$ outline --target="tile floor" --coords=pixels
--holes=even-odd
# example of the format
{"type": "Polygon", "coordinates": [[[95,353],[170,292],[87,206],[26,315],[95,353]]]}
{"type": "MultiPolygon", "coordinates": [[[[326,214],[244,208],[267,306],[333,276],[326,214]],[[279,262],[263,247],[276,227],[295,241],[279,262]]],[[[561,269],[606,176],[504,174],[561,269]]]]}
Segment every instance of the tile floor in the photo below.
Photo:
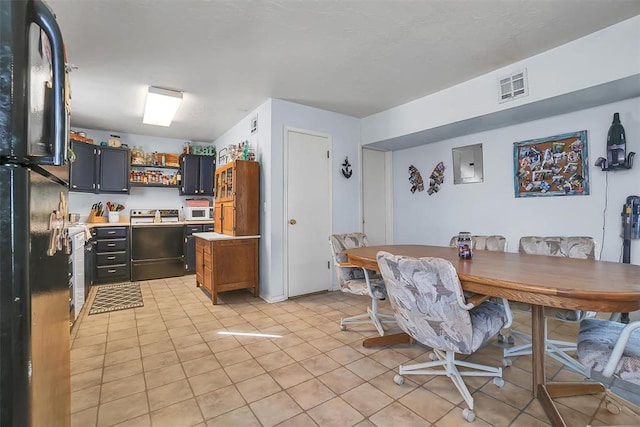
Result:
{"type": "MultiPolygon", "coordinates": [[[[386,348],[365,349],[361,344],[364,337],[377,335],[373,327],[361,326],[345,332],[339,329],[339,318],[364,312],[369,298],[334,292],[307,296],[271,305],[243,290],[222,294],[222,304],[213,306],[207,296],[195,286],[195,276],[141,282],[145,307],[87,316],[95,289],[72,331],[71,365],[72,401],[72,426],[287,426],[458,426],[468,424],[461,418],[462,399],[448,377],[405,376],[405,385],[399,386],[392,381],[398,364],[428,361],[428,349],[420,345],[405,345],[386,348]],[[265,333],[281,336],[273,338],[221,335],[224,331],[265,333]]],[[[488,378],[466,378],[475,399],[476,426],[547,426],[547,420],[540,406],[531,396],[531,356],[520,356],[504,371],[505,387],[499,390],[488,378]]],[[[602,395],[556,399],[568,426],[639,424],[632,412],[624,408],[622,414],[613,416],[604,408],[602,395]]],[[[502,350],[495,341],[467,359],[480,363],[500,365],[502,350]]],[[[557,380],[580,380],[579,376],[564,369],[552,360],[547,362],[547,376],[557,380]]],[[[554,325],[556,337],[575,335],[575,326],[554,325]]],[[[528,315],[516,315],[515,328],[528,328],[528,315]]]]}

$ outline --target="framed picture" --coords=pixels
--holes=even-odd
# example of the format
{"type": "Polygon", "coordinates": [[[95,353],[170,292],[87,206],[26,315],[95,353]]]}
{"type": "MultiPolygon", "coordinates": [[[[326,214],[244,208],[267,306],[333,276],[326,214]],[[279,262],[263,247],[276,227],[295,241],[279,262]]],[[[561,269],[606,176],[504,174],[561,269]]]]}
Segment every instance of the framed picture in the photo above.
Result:
{"type": "Polygon", "coordinates": [[[514,143],[514,181],[515,197],[563,196],[568,195],[589,195],[587,137],[587,130],[514,143]]]}

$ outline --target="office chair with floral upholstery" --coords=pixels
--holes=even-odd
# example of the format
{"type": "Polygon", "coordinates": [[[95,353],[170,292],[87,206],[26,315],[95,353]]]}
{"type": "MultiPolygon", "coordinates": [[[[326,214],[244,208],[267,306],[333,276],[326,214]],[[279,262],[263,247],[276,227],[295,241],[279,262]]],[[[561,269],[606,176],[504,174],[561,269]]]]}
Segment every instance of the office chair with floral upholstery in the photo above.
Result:
{"type": "MultiPolygon", "coordinates": [[[[605,378],[615,377],[627,382],[640,386],[640,331],[636,330],[640,327],[640,321],[631,322],[627,325],[609,320],[592,318],[581,321],[577,343],[577,357],[589,372],[589,378],[591,372],[599,372],[605,378]]],[[[617,398],[615,394],[607,393],[606,408],[611,412],[615,414],[622,412],[619,405],[628,406],[624,400],[617,398]]]]}
{"type": "Polygon", "coordinates": [[[334,234],[329,237],[331,251],[338,280],[342,291],[358,295],[368,295],[371,299],[371,305],[364,314],[341,319],[340,325],[342,330],[346,329],[347,325],[360,324],[373,324],[380,335],[384,335],[384,324],[396,323],[393,315],[379,312],[378,301],[386,299],[386,288],[381,276],[372,271],[348,264],[344,251],[348,249],[369,246],[365,233],[348,233],[346,234],[334,234]]]}
{"type": "Polygon", "coordinates": [[[430,362],[399,366],[399,374],[393,379],[398,385],[404,382],[402,375],[445,375],[451,379],[468,406],[463,412],[463,418],[470,422],[475,419],[474,408],[474,399],[463,380],[462,376],[477,376],[494,377],[493,382],[499,387],[503,387],[502,368],[483,365],[455,359],[456,353],[468,355],[475,352],[484,345],[504,327],[509,327],[512,319],[508,302],[503,299],[498,303],[491,301],[485,296],[477,295],[471,298],[465,299],[455,268],[449,261],[439,258],[415,258],[403,256],[398,256],[382,251],[377,254],[377,261],[387,288],[387,293],[399,327],[413,339],[433,349],[430,362]],[[468,369],[459,371],[459,367],[468,369]]]}
{"type": "MultiPolygon", "coordinates": [[[[592,237],[574,236],[565,237],[561,236],[544,237],[532,236],[525,236],[520,239],[519,246],[519,252],[530,254],[586,259],[595,259],[595,242],[592,237]]],[[[596,312],[569,309],[544,307],[545,318],[544,333],[546,345],[546,354],[576,372],[585,376],[589,376],[589,371],[570,354],[576,352],[576,343],[559,340],[552,340],[548,338],[547,321],[550,318],[566,322],[575,323],[595,316],[596,312]]],[[[521,332],[512,330],[511,334],[525,343],[504,350],[504,358],[503,362],[506,367],[511,365],[510,357],[531,354],[531,335],[521,332]]],[[[511,301],[511,307],[516,310],[531,311],[531,307],[529,304],[511,301]]]]}

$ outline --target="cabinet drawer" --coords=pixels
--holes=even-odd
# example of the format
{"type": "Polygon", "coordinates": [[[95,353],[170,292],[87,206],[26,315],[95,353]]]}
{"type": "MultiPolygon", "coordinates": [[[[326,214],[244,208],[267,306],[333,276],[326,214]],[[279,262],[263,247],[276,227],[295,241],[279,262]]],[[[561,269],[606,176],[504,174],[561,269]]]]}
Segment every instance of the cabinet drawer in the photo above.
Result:
{"type": "Polygon", "coordinates": [[[100,240],[97,241],[97,252],[104,252],[127,251],[127,239],[126,238],[122,239],[100,240]]]}
{"type": "Polygon", "coordinates": [[[208,225],[203,225],[203,232],[213,232],[214,230],[214,225],[212,224],[206,224],[208,225]]]}
{"type": "Polygon", "coordinates": [[[118,264],[120,265],[104,266],[99,266],[96,268],[97,274],[97,279],[102,280],[114,277],[124,276],[125,277],[129,276],[129,266],[126,264],[118,264]]]}
{"type": "Polygon", "coordinates": [[[96,234],[98,238],[126,238],[127,234],[127,227],[98,227],[96,230],[96,234]]]}
{"type": "Polygon", "coordinates": [[[116,264],[124,264],[128,263],[128,259],[127,252],[124,251],[120,252],[114,252],[100,253],[96,255],[96,265],[101,266],[106,266],[116,264]]]}
{"type": "Polygon", "coordinates": [[[187,236],[191,236],[194,233],[201,232],[202,230],[202,226],[200,225],[186,225],[186,234],[187,236]]]}
{"type": "Polygon", "coordinates": [[[206,254],[210,254],[211,252],[211,244],[210,242],[203,239],[200,239],[196,238],[196,252],[197,252],[201,251],[206,254]]]}

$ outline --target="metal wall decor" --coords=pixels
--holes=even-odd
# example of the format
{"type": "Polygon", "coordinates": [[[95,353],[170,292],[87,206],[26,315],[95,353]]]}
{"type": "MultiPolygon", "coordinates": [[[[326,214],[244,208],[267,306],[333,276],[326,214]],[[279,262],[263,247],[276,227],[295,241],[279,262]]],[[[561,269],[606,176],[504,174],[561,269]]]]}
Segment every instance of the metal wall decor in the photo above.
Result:
{"type": "Polygon", "coordinates": [[[343,166],[341,170],[343,176],[348,179],[349,178],[352,176],[353,170],[351,169],[351,165],[348,160],[348,157],[345,157],[345,160],[343,164],[341,165],[343,166]]]}
{"type": "Polygon", "coordinates": [[[572,195],[589,195],[587,139],[587,130],[514,143],[514,183],[515,197],[530,197],[572,195]]]}
{"type": "Polygon", "coordinates": [[[440,187],[444,180],[444,173],[445,167],[443,162],[439,162],[434,169],[430,177],[429,183],[429,187],[427,191],[428,195],[432,195],[438,192],[440,187]]]}
{"type": "Polygon", "coordinates": [[[411,185],[410,189],[411,193],[415,193],[415,191],[422,192],[424,189],[424,185],[423,180],[420,173],[414,165],[410,165],[408,169],[409,175],[409,181],[411,185]]]}

